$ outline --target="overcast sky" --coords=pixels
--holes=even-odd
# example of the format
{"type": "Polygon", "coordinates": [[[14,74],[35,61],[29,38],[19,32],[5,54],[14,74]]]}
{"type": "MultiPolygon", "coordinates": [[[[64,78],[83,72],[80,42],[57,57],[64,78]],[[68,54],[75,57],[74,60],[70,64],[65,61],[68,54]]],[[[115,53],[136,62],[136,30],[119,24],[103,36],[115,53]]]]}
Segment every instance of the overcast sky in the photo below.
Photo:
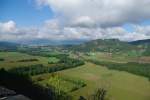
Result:
{"type": "Polygon", "coordinates": [[[150,39],[150,0],[0,0],[0,41],[13,41],[28,40],[39,39],[62,40],[76,40],[74,39],[80,40],[84,39],[86,40],[112,38],[117,38],[124,41],[130,41],[144,39],[150,39]]]}

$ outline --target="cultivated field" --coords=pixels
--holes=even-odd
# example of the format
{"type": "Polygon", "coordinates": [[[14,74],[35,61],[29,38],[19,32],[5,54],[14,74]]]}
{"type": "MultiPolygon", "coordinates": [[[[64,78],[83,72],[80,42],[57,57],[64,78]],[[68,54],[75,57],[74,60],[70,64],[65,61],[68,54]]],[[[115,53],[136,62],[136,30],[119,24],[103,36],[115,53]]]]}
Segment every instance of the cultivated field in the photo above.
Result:
{"type": "Polygon", "coordinates": [[[114,54],[101,52],[92,52],[82,55],[83,58],[86,59],[103,61],[118,62],[122,63],[131,62],[135,62],[146,63],[150,63],[150,57],[146,56],[148,57],[141,56],[137,54],[130,54],[118,53],[114,54]]]}
{"type": "Polygon", "coordinates": [[[0,61],[0,68],[10,69],[11,68],[25,66],[40,64],[47,65],[51,66],[50,65],[49,63],[48,65],[49,60],[51,61],[54,60],[56,59],[53,57],[52,56],[52,60],[51,59],[51,57],[48,57],[34,56],[23,53],[15,52],[0,52],[0,58],[3,58],[4,60],[5,61],[0,61]],[[24,61],[21,60],[26,60],[24,61]]]}
{"type": "Polygon", "coordinates": [[[107,96],[109,99],[110,100],[149,100],[150,96],[150,83],[148,79],[144,77],[139,76],[125,72],[116,71],[107,69],[107,68],[90,63],[86,63],[85,65],[77,68],[66,70],[59,72],[62,76],[69,76],[74,78],[78,78],[84,80],[87,85],[87,86],[84,87],[74,92],[70,93],[74,98],[74,100],[77,100],[78,97],[82,95],[83,96],[88,97],[93,91],[99,87],[104,87],[108,91],[107,96]]]}

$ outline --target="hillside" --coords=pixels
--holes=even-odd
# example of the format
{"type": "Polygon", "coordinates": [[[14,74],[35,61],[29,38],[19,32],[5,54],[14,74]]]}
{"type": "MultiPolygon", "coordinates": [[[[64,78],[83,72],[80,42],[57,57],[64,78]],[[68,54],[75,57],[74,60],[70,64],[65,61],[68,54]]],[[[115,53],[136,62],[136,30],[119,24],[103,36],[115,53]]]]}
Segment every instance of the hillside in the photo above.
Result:
{"type": "Polygon", "coordinates": [[[21,41],[16,41],[22,44],[29,45],[40,46],[44,46],[47,45],[45,46],[49,45],[53,46],[60,45],[75,45],[80,44],[86,41],[87,40],[57,40],[43,39],[32,39],[34,40],[30,40],[26,41],[28,40],[24,41],[23,40],[21,41]]]}
{"type": "Polygon", "coordinates": [[[140,40],[131,42],[129,43],[143,49],[143,55],[146,56],[150,56],[150,39],[145,39],[147,40],[140,40]]]}
{"type": "MultiPolygon", "coordinates": [[[[46,49],[44,48],[46,47],[50,49],[65,50],[77,51],[82,52],[101,52],[118,53],[118,52],[125,53],[130,53],[134,54],[132,53],[139,55],[149,56],[150,54],[150,39],[146,40],[141,40],[130,42],[121,41],[118,39],[96,39],[98,40],[93,40],[86,42],[87,41],[83,41],[79,43],[79,41],[70,42],[70,45],[66,45],[65,42],[63,45],[63,43],[58,45],[58,44],[53,43],[53,46],[50,42],[50,41],[45,40],[46,42],[46,44],[42,44],[41,48],[42,48],[46,49]]],[[[4,50],[8,51],[17,50],[18,47],[20,47],[20,44],[8,42],[0,42],[0,49],[1,51],[4,50]]],[[[33,45],[32,43],[28,43],[28,45],[33,45]]],[[[37,43],[38,45],[35,46],[40,47],[39,44],[37,43]]]]}
{"type": "Polygon", "coordinates": [[[150,44],[150,39],[146,39],[144,40],[140,40],[129,42],[130,44],[139,45],[146,44],[150,44]]]}
{"type": "Polygon", "coordinates": [[[86,52],[95,51],[108,52],[112,52],[110,53],[115,52],[126,51],[130,50],[137,49],[137,47],[126,42],[121,41],[117,39],[107,39],[101,40],[103,39],[96,39],[98,40],[94,40],[87,42],[84,43],[76,46],[71,47],[72,50],[77,51],[81,51],[86,52]]]}
{"type": "Polygon", "coordinates": [[[20,44],[9,42],[0,41],[0,51],[6,50],[7,51],[11,51],[16,50],[19,45],[20,47],[20,44]]]}

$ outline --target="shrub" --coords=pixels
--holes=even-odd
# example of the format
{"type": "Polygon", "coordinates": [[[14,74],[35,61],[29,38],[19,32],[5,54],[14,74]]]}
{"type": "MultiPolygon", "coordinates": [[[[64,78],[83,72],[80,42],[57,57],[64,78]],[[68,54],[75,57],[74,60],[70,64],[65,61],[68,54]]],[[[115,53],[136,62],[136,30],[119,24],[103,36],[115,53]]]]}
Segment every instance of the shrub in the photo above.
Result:
{"type": "Polygon", "coordinates": [[[95,94],[92,94],[89,98],[89,100],[106,100],[106,90],[102,88],[97,89],[94,93],[95,94]]]}
{"type": "Polygon", "coordinates": [[[4,59],[2,58],[0,58],[0,61],[4,61],[4,59]]]}

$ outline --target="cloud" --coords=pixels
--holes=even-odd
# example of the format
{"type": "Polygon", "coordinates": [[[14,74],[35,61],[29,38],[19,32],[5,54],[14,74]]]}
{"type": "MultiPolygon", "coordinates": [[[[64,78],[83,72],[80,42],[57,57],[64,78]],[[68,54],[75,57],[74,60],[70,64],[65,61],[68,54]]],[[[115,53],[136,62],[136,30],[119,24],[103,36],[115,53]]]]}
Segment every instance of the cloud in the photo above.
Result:
{"type": "Polygon", "coordinates": [[[138,25],[134,25],[135,31],[136,32],[140,34],[140,33],[144,34],[148,36],[150,36],[150,25],[148,26],[146,26],[142,27],[138,25]]]}
{"type": "Polygon", "coordinates": [[[38,30],[37,28],[19,28],[17,27],[15,22],[11,20],[10,21],[4,22],[0,22],[0,40],[5,40],[10,41],[14,40],[13,41],[24,39],[30,39],[34,38],[37,34],[38,30]]]}
{"type": "Polygon", "coordinates": [[[127,41],[131,41],[141,39],[145,39],[150,38],[150,26],[143,26],[137,25],[144,20],[150,19],[150,1],[146,0],[36,0],[38,5],[41,6],[49,6],[55,15],[55,21],[57,18],[57,23],[56,25],[56,21],[52,22],[47,22],[51,24],[50,26],[54,26],[52,30],[49,28],[48,30],[46,27],[47,32],[45,31],[47,34],[49,30],[49,32],[53,34],[50,35],[58,38],[58,37],[62,39],[87,39],[92,40],[90,39],[107,38],[118,38],[121,40],[127,41]],[[134,27],[134,31],[133,32],[129,32],[123,28],[121,26],[127,23],[131,23],[134,27]]]}
{"type": "Polygon", "coordinates": [[[5,33],[10,32],[15,32],[16,30],[16,25],[14,21],[10,20],[10,21],[4,23],[0,22],[0,32],[7,32],[5,33]]]}
{"type": "Polygon", "coordinates": [[[95,26],[95,21],[90,18],[91,17],[86,16],[82,16],[78,18],[73,20],[71,23],[72,26],[75,27],[73,26],[82,27],[91,27],[95,26]]]}
{"type": "Polygon", "coordinates": [[[124,41],[130,41],[144,39],[149,39],[150,37],[150,25],[148,26],[133,25],[135,31],[134,32],[130,32],[126,31],[122,26],[104,28],[102,27],[79,27],[65,26],[61,26],[58,20],[56,19],[53,19],[45,21],[41,27],[32,27],[20,28],[16,27],[16,23],[13,21],[4,22],[0,22],[0,40],[15,41],[27,40],[40,39],[59,40],[57,41],[64,40],[85,40],[100,39],[98,38],[104,39],[117,38],[124,41]]]}
{"type": "Polygon", "coordinates": [[[72,26],[89,27],[97,26],[98,27],[106,27],[119,26],[126,23],[138,23],[143,20],[150,19],[150,1],[148,0],[36,0],[38,5],[43,6],[49,6],[52,10],[56,16],[59,15],[58,18],[59,19],[61,15],[61,20],[65,21],[65,24],[68,25],[72,26]]]}
{"type": "Polygon", "coordinates": [[[41,38],[44,38],[58,40],[72,40],[78,39],[76,40],[82,39],[86,40],[99,39],[99,38],[104,39],[117,38],[124,41],[131,41],[145,39],[149,39],[150,37],[150,25],[148,26],[143,26],[132,24],[133,28],[134,26],[134,30],[133,32],[129,32],[121,26],[111,27],[104,28],[102,27],[77,27],[67,26],[61,27],[63,26],[59,25],[59,21],[57,20],[52,20],[54,19],[46,21],[46,22],[43,27],[41,27],[39,31],[39,35],[41,35],[41,38]]]}

